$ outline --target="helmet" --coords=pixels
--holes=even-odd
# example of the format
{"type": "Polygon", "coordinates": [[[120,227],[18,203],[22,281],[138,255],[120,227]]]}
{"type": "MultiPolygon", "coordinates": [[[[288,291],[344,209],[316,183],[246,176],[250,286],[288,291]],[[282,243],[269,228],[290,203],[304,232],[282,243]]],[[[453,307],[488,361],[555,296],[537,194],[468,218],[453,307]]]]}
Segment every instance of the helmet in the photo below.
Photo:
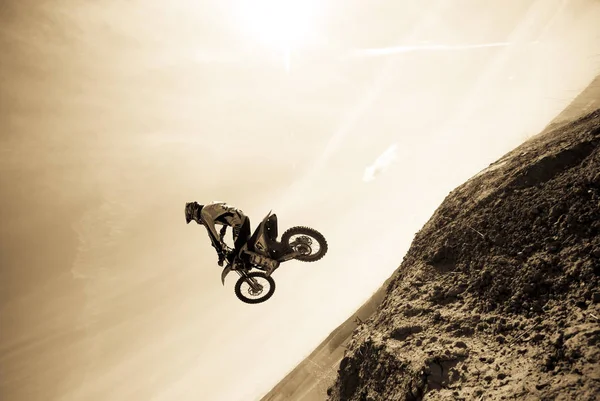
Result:
{"type": "Polygon", "coordinates": [[[196,202],[187,202],[185,205],[185,212],[186,224],[188,224],[193,220],[199,222],[198,220],[200,216],[200,212],[202,209],[203,205],[201,205],[196,202]]]}

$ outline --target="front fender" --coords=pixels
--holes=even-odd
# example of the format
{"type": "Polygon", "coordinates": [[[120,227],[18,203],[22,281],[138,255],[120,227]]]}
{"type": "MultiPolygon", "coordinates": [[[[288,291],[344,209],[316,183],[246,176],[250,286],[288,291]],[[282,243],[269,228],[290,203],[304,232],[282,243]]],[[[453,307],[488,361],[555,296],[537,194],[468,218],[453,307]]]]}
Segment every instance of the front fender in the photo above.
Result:
{"type": "Polygon", "coordinates": [[[224,282],[225,278],[229,273],[232,269],[232,265],[230,264],[228,264],[223,270],[221,276],[222,285],[224,285],[224,282]]]}

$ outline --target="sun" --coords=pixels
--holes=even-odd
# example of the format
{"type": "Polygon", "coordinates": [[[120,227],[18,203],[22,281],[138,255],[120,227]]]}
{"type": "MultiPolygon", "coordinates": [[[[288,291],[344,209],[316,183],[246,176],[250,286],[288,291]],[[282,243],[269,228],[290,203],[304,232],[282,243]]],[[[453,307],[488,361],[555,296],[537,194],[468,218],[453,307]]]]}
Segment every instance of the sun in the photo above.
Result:
{"type": "Polygon", "coordinates": [[[236,24],[240,32],[246,39],[279,52],[288,53],[309,44],[315,39],[317,31],[316,27],[318,18],[323,8],[321,0],[239,0],[233,8],[236,24]]]}

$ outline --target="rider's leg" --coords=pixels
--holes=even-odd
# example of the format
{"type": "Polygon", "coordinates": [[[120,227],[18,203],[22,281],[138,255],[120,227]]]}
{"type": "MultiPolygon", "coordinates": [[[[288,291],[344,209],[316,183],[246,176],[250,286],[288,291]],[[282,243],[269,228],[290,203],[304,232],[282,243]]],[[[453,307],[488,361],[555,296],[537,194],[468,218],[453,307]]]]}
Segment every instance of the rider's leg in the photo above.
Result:
{"type": "Polygon", "coordinates": [[[234,259],[239,257],[239,253],[241,249],[246,243],[249,239],[251,235],[249,218],[246,215],[243,219],[242,224],[238,227],[234,227],[234,235],[237,234],[234,243],[234,249],[231,253],[229,259],[228,257],[230,263],[233,263],[234,259]]]}

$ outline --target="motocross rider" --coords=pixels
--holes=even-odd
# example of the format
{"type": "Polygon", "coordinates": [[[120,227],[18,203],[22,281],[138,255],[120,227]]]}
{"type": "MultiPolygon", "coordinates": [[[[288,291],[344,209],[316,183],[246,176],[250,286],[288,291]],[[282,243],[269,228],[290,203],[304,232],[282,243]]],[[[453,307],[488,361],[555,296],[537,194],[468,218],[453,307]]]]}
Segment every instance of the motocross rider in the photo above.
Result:
{"type": "Polygon", "coordinates": [[[199,204],[195,202],[186,202],[185,209],[186,224],[188,224],[193,220],[206,227],[212,246],[216,249],[218,256],[218,265],[222,266],[225,259],[231,264],[233,270],[235,270],[239,256],[240,250],[249,239],[251,234],[249,218],[240,210],[223,202],[215,201],[206,205],[199,204]],[[225,256],[226,245],[223,240],[228,226],[232,227],[234,246],[234,250],[225,256]],[[223,226],[219,235],[215,227],[216,223],[223,226]]]}

